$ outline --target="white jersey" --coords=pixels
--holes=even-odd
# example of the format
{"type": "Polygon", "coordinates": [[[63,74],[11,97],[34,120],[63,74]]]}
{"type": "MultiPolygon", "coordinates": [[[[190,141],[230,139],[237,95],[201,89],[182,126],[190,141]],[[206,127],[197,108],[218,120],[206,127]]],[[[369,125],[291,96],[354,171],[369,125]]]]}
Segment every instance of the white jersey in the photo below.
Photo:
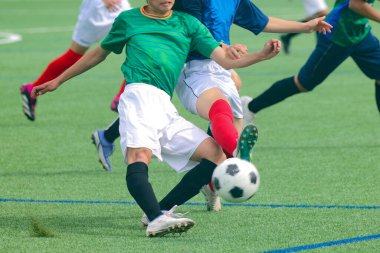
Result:
{"type": "Polygon", "coordinates": [[[110,12],[106,7],[103,0],[83,0],[80,8],[80,12],[77,21],[72,38],[73,41],[80,45],[85,47],[89,47],[93,44],[100,41],[107,35],[111,28],[115,18],[123,11],[126,10],[131,9],[130,3],[126,0],[121,0],[121,4],[118,10],[114,12],[110,12]]]}
{"type": "Polygon", "coordinates": [[[317,13],[328,8],[327,4],[326,4],[325,0],[303,0],[306,17],[311,17],[315,15],[317,13]]]}

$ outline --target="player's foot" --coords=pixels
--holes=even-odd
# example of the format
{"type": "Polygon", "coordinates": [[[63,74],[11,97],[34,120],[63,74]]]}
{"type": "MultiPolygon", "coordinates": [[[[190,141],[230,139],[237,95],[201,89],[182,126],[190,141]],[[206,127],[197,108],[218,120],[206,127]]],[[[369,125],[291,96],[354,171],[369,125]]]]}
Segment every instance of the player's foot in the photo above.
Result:
{"type": "MultiPolygon", "coordinates": [[[[174,205],[171,209],[167,211],[165,210],[161,211],[166,215],[175,218],[181,218],[185,216],[188,212],[184,213],[175,212],[175,211],[178,206],[176,205],[174,205]]],[[[141,224],[142,222],[143,226],[148,226],[149,222],[148,218],[145,213],[144,213],[141,219],[141,224]]]]}
{"type": "Polygon", "coordinates": [[[247,161],[251,161],[251,153],[253,148],[257,141],[258,137],[258,131],[256,127],[256,126],[251,123],[244,127],[239,138],[238,143],[238,151],[237,155],[242,159],[247,161]]]}
{"type": "Polygon", "coordinates": [[[243,116],[244,126],[248,125],[248,124],[253,122],[254,121],[256,117],[254,113],[249,110],[248,105],[252,100],[252,98],[248,96],[242,96],[241,99],[241,101],[243,109],[243,116]]]}
{"type": "Polygon", "coordinates": [[[111,106],[111,110],[117,113],[118,113],[118,107],[120,96],[118,95],[116,95],[112,101],[111,106]]]}
{"type": "Polygon", "coordinates": [[[200,190],[205,197],[206,201],[207,209],[209,211],[220,211],[222,207],[221,200],[220,198],[215,191],[211,189],[209,185],[204,185],[200,190]]]}
{"type": "Polygon", "coordinates": [[[97,150],[99,158],[99,162],[100,162],[104,169],[111,173],[112,169],[109,158],[112,154],[114,149],[114,144],[107,141],[104,136],[104,130],[96,130],[91,136],[91,138],[97,150]]]}
{"type": "Polygon", "coordinates": [[[176,218],[163,214],[152,221],[148,223],[148,225],[146,231],[146,236],[151,237],[156,237],[163,236],[169,233],[181,233],[185,232],[194,226],[194,221],[190,219],[186,218],[176,218]]]}
{"type": "Polygon", "coordinates": [[[281,35],[280,38],[281,41],[284,49],[285,54],[289,54],[290,46],[290,37],[286,35],[281,35]]]}
{"type": "Polygon", "coordinates": [[[29,120],[34,121],[35,119],[35,108],[37,101],[36,99],[31,98],[31,96],[30,96],[33,86],[32,84],[26,84],[22,86],[21,86],[20,90],[23,103],[23,111],[25,115],[29,120]]]}

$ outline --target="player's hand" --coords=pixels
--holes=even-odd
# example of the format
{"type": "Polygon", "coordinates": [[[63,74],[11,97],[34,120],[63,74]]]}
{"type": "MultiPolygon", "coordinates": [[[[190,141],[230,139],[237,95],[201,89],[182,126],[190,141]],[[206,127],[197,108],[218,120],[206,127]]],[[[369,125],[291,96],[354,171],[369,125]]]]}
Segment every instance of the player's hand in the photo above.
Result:
{"type": "Polygon", "coordinates": [[[266,60],[273,58],[275,56],[280,52],[281,48],[282,45],[280,40],[276,39],[271,39],[264,44],[264,48],[260,51],[263,55],[263,59],[266,60]]]}
{"type": "Polygon", "coordinates": [[[234,60],[238,59],[243,55],[248,53],[248,49],[246,45],[242,44],[237,44],[233,45],[229,45],[231,46],[226,45],[222,45],[224,46],[228,57],[234,60]]]}
{"type": "Polygon", "coordinates": [[[50,81],[34,87],[33,88],[31,92],[31,96],[33,99],[37,99],[37,97],[46,93],[47,92],[51,92],[57,89],[60,84],[60,83],[54,79],[50,81]]]}
{"type": "Polygon", "coordinates": [[[330,33],[333,26],[328,23],[324,21],[325,17],[324,15],[323,17],[319,17],[311,20],[305,23],[308,27],[309,27],[308,32],[312,32],[316,31],[321,32],[325,35],[328,33],[330,33]]]}
{"type": "Polygon", "coordinates": [[[108,10],[110,12],[117,12],[122,7],[121,2],[121,0],[103,0],[105,6],[108,10]]]}

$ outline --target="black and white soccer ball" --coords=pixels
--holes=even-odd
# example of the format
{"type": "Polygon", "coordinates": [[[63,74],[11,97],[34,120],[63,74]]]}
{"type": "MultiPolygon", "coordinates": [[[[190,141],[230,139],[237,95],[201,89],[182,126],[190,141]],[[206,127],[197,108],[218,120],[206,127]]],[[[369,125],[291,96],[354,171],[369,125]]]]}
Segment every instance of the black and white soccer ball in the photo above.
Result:
{"type": "Polygon", "coordinates": [[[251,198],[257,191],[259,187],[260,183],[260,176],[258,171],[255,166],[251,163],[247,161],[237,158],[229,158],[216,167],[213,173],[212,178],[212,182],[216,191],[220,197],[229,202],[239,203],[247,200],[251,198]]]}

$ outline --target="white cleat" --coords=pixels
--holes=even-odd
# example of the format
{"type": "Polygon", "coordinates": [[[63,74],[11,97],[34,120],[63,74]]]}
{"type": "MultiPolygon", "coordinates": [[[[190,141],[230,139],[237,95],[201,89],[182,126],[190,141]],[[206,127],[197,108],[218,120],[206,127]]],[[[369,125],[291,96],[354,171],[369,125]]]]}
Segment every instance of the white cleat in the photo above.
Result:
{"type": "Polygon", "coordinates": [[[222,206],[221,204],[221,200],[220,198],[215,191],[212,190],[209,185],[204,185],[201,189],[201,191],[205,197],[208,211],[220,211],[222,206]]]}
{"type": "Polygon", "coordinates": [[[152,221],[148,223],[148,225],[146,231],[146,236],[151,237],[158,237],[163,236],[169,233],[174,233],[172,234],[178,233],[180,234],[187,231],[194,226],[194,221],[190,219],[186,218],[175,218],[165,214],[163,214],[158,217],[152,221]]]}
{"type": "Polygon", "coordinates": [[[248,109],[248,105],[251,100],[252,102],[252,98],[248,96],[242,96],[241,99],[242,106],[243,110],[243,114],[244,126],[248,125],[248,124],[253,122],[254,121],[256,117],[255,114],[248,109]]]}
{"type": "MultiPolygon", "coordinates": [[[[175,218],[181,218],[188,214],[188,212],[184,213],[175,212],[175,211],[178,206],[176,205],[174,205],[169,211],[165,210],[161,211],[166,215],[175,218]]],[[[149,222],[148,218],[145,213],[144,213],[141,219],[141,224],[142,222],[143,226],[148,226],[149,222]]]]}

